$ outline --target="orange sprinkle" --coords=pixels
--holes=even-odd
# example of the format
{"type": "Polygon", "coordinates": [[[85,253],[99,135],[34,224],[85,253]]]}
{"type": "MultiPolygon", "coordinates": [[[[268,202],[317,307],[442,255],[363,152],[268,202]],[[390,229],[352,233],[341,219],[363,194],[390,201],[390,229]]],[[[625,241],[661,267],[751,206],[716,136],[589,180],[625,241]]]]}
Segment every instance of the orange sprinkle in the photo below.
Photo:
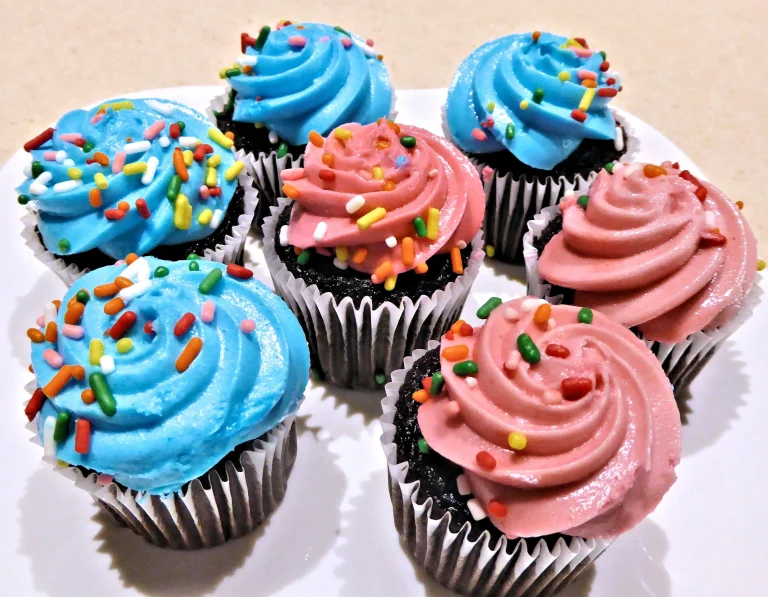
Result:
{"type": "Polygon", "coordinates": [[[93,291],[96,297],[101,298],[110,297],[116,295],[119,291],[118,286],[114,283],[110,283],[101,285],[95,287],[93,291]]]}
{"type": "Polygon", "coordinates": [[[459,361],[466,359],[469,354],[469,346],[462,344],[447,347],[443,350],[441,354],[442,358],[452,362],[459,361]]]}
{"type": "Polygon", "coordinates": [[[61,306],[61,301],[57,299],[55,300],[52,301],[52,302],[56,308],[58,313],[58,311],[61,306]]]}
{"type": "Polygon", "coordinates": [[[453,324],[450,328],[454,333],[459,334],[461,329],[461,327],[465,322],[464,320],[460,319],[453,324]]]}
{"type": "Polygon", "coordinates": [[[34,369],[31,363],[28,368],[29,372],[34,374],[34,369]]]}
{"type": "Polygon", "coordinates": [[[735,204],[739,210],[742,210],[744,206],[744,202],[742,201],[736,201],[735,204]]]}
{"type": "Polygon", "coordinates": [[[129,265],[131,264],[138,259],[138,255],[135,253],[128,253],[130,254],[126,255],[125,260],[126,264],[129,265]]]}
{"type": "Polygon", "coordinates": [[[597,87],[597,83],[595,80],[589,79],[583,79],[581,83],[583,87],[591,88],[595,88],[597,87]]]}
{"type": "Polygon", "coordinates": [[[89,405],[95,403],[95,396],[93,390],[89,388],[87,388],[81,392],[81,398],[84,403],[89,405]]]}
{"type": "Polygon", "coordinates": [[[130,204],[126,201],[120,201],[117,206],[118,210],[125,212],[129,211],[130,209],[130,204]]]}
{"type": "Polygon", "coordinates": [[[552,309],[550,303],[541,303],[535,312],[533,319],[534,323],[541,325],[546,325],[551,317],[552,309]]]}
{"type": "Polygon", "coordinates": [[[53,343],[57,342],[58,333],[57,324],[53,321],[48,323],[46,327],[45,336],[46,341],[53,343]]]}
{"type": "Polygon", "coordinates": [[[358,264],[362,263],[366,258],[369,251],[365,248],[362,247],[355,250],[352,259],[353,263],[358,264]]]}
{"type": "Polygon", "coordinates": [[[381,150],[388,149],[391,145],[391,143],[388,138],[384,137],[379,137],[376,142],[376,148],[377,150],[381,150]]]}
{"type": "Polygon", "coordinates": [[[104,306],[104,313],[108,315],[114,315],[120,312],[125,307],[125,303],[121,298],[117,297],[107,302],[104,306]]]}
{"type": "Polygon", "coordinates": [[[415,256],[414,251],[414,242],[412,237],[403,237],[402,242],[402,261],[405,266],[410,266],[413,264],[415,256]]]}
{"type": "Polygon", "coordinates": [[[459,275],[463,273],[463,265],[462,260],[461,251],[458,246],[454,246],[451,250],[451,257],[452,269],[455,274],[459,275]]]}
{"type": "Polygon", "coordinates": [[[235,136],[235,135],[232,131],[228,131],[224,133],[224,135],[225,137],[231,140],[234,140],[235,136]]]}
{"type": "Polygon", "coordinates": [[[178,372],[185,372],[201,351],[203,344],[202,338],[196,337],[192,337],[189,341],[176,361],[176,368],[178,372]]]}
{"type": "Polygon", "coordinates": [[[283,184],[282,189],[283,193],[289,198],[294,200],[298,198],[300,194],[299,190],[294,186],[289,184],[283,184]]]}
{"type": "Polygon", "coordinates": [[[667,173],[666,169],[660,166],[655,165],[651,164],[646,164],[643,168],[643,172],[646,177],[650,178],[654,178],[662,175],[666,175],[667,173]]]}
{"type": "Polygon", "coordinates": [[[96,186],[89,191],[89,202],[92,207],[97,208],[101,207],[102,203],[101,194],[100,190],[96,186]]]}
{"type": "Polygon", "coordinates": [[[398,135],[400,134],[401,130],[398,124],[390,120],[386,120],[388,126],[398,135]]]}
{"type": "Polygon", "coordinates": [[[297,246],[294,246],[294,252],[296,255],[300,255],[303,251],[304,250],[297,246]]]}
{"type": "Polygon", "coordinates": [[[85,375],[85,370],[83,366],[79,365],[75,365],[70,367],[72,375],[76,380],[80,380],[84,379],[85,375]]]}
{"type": "Polygon", "coordinates": [[[85,308],[85,304],[76,301],[76,302],[70,304],[64,316],[64,323],[66,324],[75,325],[79,324],[84,312],[85,308]]]}
{"type": "Polygon", "coordinates": [[[251,65],[244,65],[242,69],[243,74],[251,74],[253,71],[253,69],[251,65]]]}
{"type": "Polygon", "coordinates": [[[419,403],[423,403],[429,400],[430,394],[424,388],[413,393],[412,396],[413,400],[419,403]]]}
{"type": "Polygon", "coordinates": [[[72,377],[72,367],[65,365],[57,371],[57,372],[48,384],[47,384],[42,388],[43,392],[48,398],[52,398],[59,394],[69,382],[72,377]]]}
{"type": "Polygon", "coordinates": [[[185,164],[183,154],[183,150],[179,147],[175,147],[173,154],[173,164],[177,175],[181,178],[182,182],[187,182],[189,179],[189,173],[185,164]]]}
{"type": "Polygon", "coordinates": [[[127,288],[133,285],[133,282],[129,279],[122,276],[115,277],[114,283],[118,288],[122,290],[122,289],[127,288]]]}
{"type": "Polygon", "coordinates": [[[387,277],[392,274],[394,270],[392,262],[389,259],[383,262],[374,270],[373,275],[382,281],[387,277]]]}
{"type": "Polygon", "coordinates": [[[27,335],[30,340],[35,343],[41,343],[45,340],[45,336],[41,330],[34,328],[29,328],[27,331],[27,335]]]}
{"type": "Polygon", "coordinates": [[[93,158],[100,166],[109,166],[109,159],[107,155],[101,152],[96,152],[93,154],[93,158]]]}
{"type": "Polygon", "coordinates": [[[383,186],[383,190],[386,191],[391,191],[395,189],[396,188],[396,184],[395,182],[391,180],[386,180],[383,186]]]}
{"type": "Polygon", "coordinates": [[[316,131],[312,130],[309,134],[309,140],[314,146],[319,147],[323,147],[324,143],[323,137],[316,131]]]}
{"type": "Polygon", "coordinates": [[[334,161],[334,154],[324,153],[321,158],[323,163],[324,164],[329,167],[333,167],[334,161]]]}
{"type": "Polygon", "coordinates": [[[415,272],[418,274],[423,274],[427,272],[428,271],[428,267],[426,263],[426,262],[418,264],[415,268],[415,272]]]}

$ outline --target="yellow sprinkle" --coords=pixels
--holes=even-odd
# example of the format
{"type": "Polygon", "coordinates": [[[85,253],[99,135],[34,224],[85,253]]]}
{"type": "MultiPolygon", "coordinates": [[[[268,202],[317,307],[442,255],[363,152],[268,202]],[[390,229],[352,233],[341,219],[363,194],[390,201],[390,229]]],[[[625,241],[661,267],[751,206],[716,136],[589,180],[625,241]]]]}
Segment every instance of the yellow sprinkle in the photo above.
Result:
{"type": "Polygon", "coordinates": [[[566,71],[561,71],[558,75],[558,79],[563,82],[570,80],[570,73],[566,71]]]}
{"type": "Polygon", "coordinates": [[[208,134],[209,138],[218,144],[227,149],[233,148],[234,141],[225,136],[221,131],[215,128],[208,129],[208,134]]]}
{"type": "Polygon", "coordinates": [[[372,175],[374,180],[382,180],[384,175],[383,170],[381,167],[377,166],[372,168],[372,175]]]}
{"type": "Polygon", "coordinates": [[[486,245],[485,250],[486,253],[488,257],[493,258],[495,255],[495,247],[491,245],[486,245]]]}
{"type": "Polygon", "coordinates": [[[427,225],[427,238],[430,240],[436,240],[438,236],[439,221],[440,213],[439,209],[435,208],[428,208],[427,225]]]}
{"type": "Polygon", "coordinates": [[[147,169],[147,162],[137,162],[133,163],[124,165],[122,172],[127,175],[134,175],[144,173],[147,169]]]}
{"type": "Polygon", "coordinates": [[[82,171],[76,167],[72,167],[68,169],[67,173],[70,178],[73,179],[77,180],[82,178],[82,171]]]}
{"type": "Polygon", "coordinates": [[[586,88],[584,92],[583,96],[579,104],[579,110],[585,112],[588,110],[595,95],[596,89],[594,88],[586,88]]]}
{"type": "Polygon", "coordinates": [[[352,138],[353,134],[350,130],[343,128],[339,127],[334,130],[334,136],[338,139],[344,141],[348,140],[348,139],[352,138]]]}
{"type": "Polygon", "coordinates": [[[183,194],[179,193],[175,202],[174,225],[177,229],[184,230],[188,230],[191,224],[192,208],[187,197],[183,194]]]}
{"type": "Polygon", "coordinates": [[[210,223],[213,213],[211,209],[204,209],[198,216],[198,221],[201,225],[206,226],[210,223]]]}
{"type": "Polygon", "coordinates": [[[190,150],[184,150],[183,153],[184,162],[187,167],[191,166],[194,160],[194,155],[192,151],[190,150]]]}
{"type": "Polygon", "coordinates": [[[395,274],[385,278],[384,288],[388,291],[392,291],[395,287],[397,279],[397,275],[395,274]]]}
{"type": "Polygon", "coordinates": [[[385,217],[386,213],[386,209],[382,207],[378,207],[373,210],[367,214],[357,220],[357,224],[360,230],[364,230],[370,227],[371,225],[385,217]]]}
{"type": "Polygon", "coordinates": [[[757,263],[757,271],[762,271],[764,270],[766,266],[766,262],[764,260],[760,259],[759,259],[757,263]]]}
{"type": "Polygon", "coordinates": [[[258,129],[263,128],[264,128],[265,124],[262,122],[256,122],[255,124],[254,122],[254,127],[258,129]]]}
{"type": "Polygon", "coordinates": [[[94,176],[94,181],[97,187],[101,190],[107,189],[109,184],[105,176],[101,173],[96,173],[94,176]]]}
{"type": "Polygon", "coordinates": [[[131,101],[125,100],[120,102],[108,103],[102,104],[99,108],[99,110],[107,110],[109,107],[115,111],[126,109],[134,109],[134,105],[131,101]]]}
{"type": "Polygon", "coordinates": [[[210,167],[214,168],[221,164],[221,156],[217,154],[216,154],[207,159],[207,166],[210,167]]]}
{"type": "Polygon", "coordinates": [[[529,102],[527,99],[523,99],[520,103],[520,108],[523,110],[527,109],[529,104],[529,102]]]}
{"type": "Polygon", "coordinates": [[[487,105],[487,109],[489,112],[493,112],[495,108],[495,102],[491,101],[489,101],[487,105]]]}
{"type": "Polygon", "coordinates": [[[89,363],[94,366],[99,366],[101,357],[104,355],[104,347],[103,342],[99,339],[91,339],[89,346],[89,363]]]}
{"type": "Polygon", "coordinates": [[[205,184],[209,187],[215,187],[217,183],[217,174],[215,168],[208,168],[206,172],[205,184]]]}
{"type": "Polygon", "coordinates": [[[349,250],[347,246],[336,246],[336,257],[341,261],[347,261],[349,257],[349,250]]]}
{"type": "Polygon", "coordinates": [[[67,468],[69,467],[69,463],[60,459],[57,459],[57,466],[61,468],[67,468]]]}
{"type": "Polygon", "coordinates": [[[521,433],[515,432],[511,432],[508,437],[508,442],[511,448],[518,451],[524,450],[527,445],[527,439],[525,435],[521,433]]]}
{"type": "Polygon", "coordinates": [[[244,168],[244,163],[240,160],[236,160],[230,167],[225,170],[224,177],[226,181],[231,181],[235,179],[240,173],[244,168]]]}
{"type": "Polygon", "coordinates": [[[571,47],[583,48],[582,44],[577,41],[573,38],[568,38],[566,41],[565,46],[566,48],[571,47]]]}
{"type": "Polygon", "coordinates": [[[128,352],[132,349],[133,345],[133,341],[129,338],[121,338],[116,345],[117,351],[122,354],[124,354],[128,352]]]}
{"type": "Polygon", "coordinates": [[[220,79],[225,79],[227,78],[226,74],[227,68],[226,68],[219,70],[219,75],[220,79]]]}

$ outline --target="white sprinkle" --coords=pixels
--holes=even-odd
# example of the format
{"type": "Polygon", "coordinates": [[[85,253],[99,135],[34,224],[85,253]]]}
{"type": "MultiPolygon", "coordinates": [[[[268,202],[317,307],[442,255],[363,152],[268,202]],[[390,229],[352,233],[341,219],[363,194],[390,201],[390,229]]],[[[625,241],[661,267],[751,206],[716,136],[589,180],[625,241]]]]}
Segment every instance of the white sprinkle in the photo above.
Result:
{"type": "Polygon", "coordinates": [[[160,145],[162,148],[166,148],[169,146],[171,142],[168,136],[161,136],[158,141],[160,145]]]}
{"type": "Polygon", "coordinates": [[[567,199],[571,198],[575,196],[575,192],[574,189],[567,189],[564,194],[564,198],[567,199]]]}
{"type": "Polygon", "coordinates": [[[29,187],[29,193],[33,195],[40,195],[46,192],[48,189],[46,186],[36,182],[32,182],[29,187]]]}
{"type": "Polygon", "coordinates": [[[146,185],[150,184],[153,180],[157,170],[159,163],[159,159],[155,156],[150,156],[147,161],[147,168],[143,174],[141,180],[142,184],[146,185]]]}
{"type": "Polygon", "coordinates": [[[167,116],[171,115],[174,109],[173,105],[165,103],[160,102],[154,99],[149,99],[145,101],[149,107],[167,116]]]}
{"type": "Polygon", "coordinates": [[[149,264],[145,258],[142,257],[135,260],[122,271],[121,276],[129,279],[133,281],[139,281],[148,280],[150,276],[150,268],[149,264]]]}
{"type": "Polygon", "coordinates": [[[624,138],[622,130],[620,127],[616,127],[615,131],[614,146],[617,151],[623,151],[624,147],[624,138]]]}
{"type": "Polygon", "coordinates": [[[550,318],[547,323],[547,329],[550,330],[554,329],[554,328],[556,325],[554,318],[550,318]]]}
{"type": "Polygon", "coordinates": [[[353,39],[353,41],[358,48],[368,57],[373,57],[377,55],[377,51],[373,47],[369,46],[363,41],[357,39],[353,39]]]}
{"type": "Polygon", "coordinates": [[[521,355],[517,350],[512,351],[504,363],[504,368],[510,371],[513,371],[517,369],[520,363],[521,359],[521,355]]]}
{"type": "Polygon", "coordinates": [[[62,163],[62,165],[68,168],[76,166],[75,165],[75,163],[73,159],[69,158],[66,158],[62,163]]]}
{"type": "Polygon", "coordinates": [[[555,390],[545,390],[542,398],[544,403],[550,405],[554,405],[562,403],[562,396],[560,392],[555,390]]]}
{"type": "Polygon", "coordinates": [[[439,173],[440,172],[436,169],[432,169],[428,174],[428,178],[431,179],[435,178],[439,173]]]}
{"type": "Polygon", "coordinates": [[[34,181],[42,185],[47,185],[52,180],[53,174],[49,171],[44,171],[34,181]]]}
{"type": "Polygon", "coordinates": [[[279,241],[281,246],[286,246],[289,244],[288,237],[288,233],[289,229],[287,224],[281,227],[279,234],[279,241]]]}
{"type": "Polygon", "coordinates": [[[152,287],[152,280],[146,279],[148,280],[142,280],[137,282],[131,286],[121,289],[117,296],[127,303],[133,299],[143,295],[152,287]]]}
{"type": "Polygon", "coordinates": [[[456,246],[461,250],[465,249],[467,247],[467,243],[465,241],[461,240],[459,241],[458,241],[456,246]]]}
{"type": "Polygon", "coordinates": [[[509,307],[504,309],[503,314],[504,318],[509,321],[513,322],[519,320],[519,313],[514,309],[509,307]]]}
{"type": "Polygon", "coordinates": [[[190,149],[195,148],[201,143],[199,139],[195,137],[189,136],[182,136],[178,138],[179,145],[184,148],[188,148],[190,149]]]}
{"type": "Polygon", "coordinates": [[[67,152],[64,150],[57,150],[55,158],[58,163],[63,163],[67,158],[67,152]]]}
{"type": "MultiPolygon", "coordinates": [[[[644,167],[643,164],[638,163],[634,163],[629,165],[622,169],[622,172],[625,179],[632,175],[635,172],[642,169],[644,167]]],[[[614,172],[615,175],[615,169],[614,172]]]]}
{"type": "Polygon", "coordinates": [[[547,302],[542,299],[536,298],[527,298],[522,302],[521,307],[522,311],[526,313],[532,311],[537,308],[541,304],[547,302]]]}
{"type": "Polygon", "coordinates": [[[625,166],[625,164],[621,162],[618,162],[614,164],[614,166],[612,172],[613,175],[617,175],[621,172],[622,172],[625,166]]]}
{"type": "Polygon", "coordinates": [[[325,236],[328,227],[326,221],[320,221],[317,225],[313,235],[314,240],[318,242],[322,241],[325,236]]]}
{"type": "Polygon", "coordinates": [[[213,215],[209,224],[209,227],[213,229],[217,229],[221,223],[223,219],[224,213],[222,209],[216,209],[213,215]]]}
{"type": "Polygon", "coordinates": [[[477,379],[471,376],[467,376],[466,378],[465,376],[465,382],[469,388],[476,388],[477,386],[477,379]]]}
{"type": "Polygon", "coordinates": [[[348,263],[337,258],[334,258],[333,263],[336,267],[342,270],[346,270],[348,267],[348,263]]]}
{"type": "Polygon", "coordinates": [[[473,498],[467,502],[467,506],[474,520],[479,521],[486,518],[486,514],[478,500],[473,498]]]}
{"type": "Polygon", "coordinates": [[[716,217],[713,211],[707,209],[704,213],[705,222],[706,228],[710,230],[716,228],[716,217]]]}
{"type": "Polygon", "coordinates": [[[32,177],[31,170],[31,162],[26,164],[25,164],[22,171],[23,175],[27,178],[31,178],[32,177]]]}
{"type": "Polygon", "coordinates": [[[44,323],[46,327],[50,323],[56,321],[57,313],[57,309],[55,304],[51,302],[45,305],[44,312],[44,323]]]}
{"type": "Polygon", "coordinates": [[[273,145],[278,143],[279,138],[276,132],[272,131],[270,131],[268,135],[268,139],[271,145],[272,144],[273,145]]]}
{"type": "Polygon", "coordinates": [[[123,151],[126,155],[128,155],[145,152],[151,150],[151,142],[147,140],[139,141],[128,143],[124,146],[123,151]]]}
{"type": "Polygon", "coordinates": [[[389,248],[393,248],[397,246],[397,238],[394,236],[390,236],[385,239],[385,243],[389,248]]]}
{"type": "Polygon", "coordinates": [[[43,437],[44,457],[55,458],[57,451],[57,446],[54,440],[54,435],[56,420],[53,416],[50,416],[45,419],[43,429],[43,437]]]}
{"type": "Polygon", "coordinates": [[[57,193],[62,193],[70,191],[75,189],[83,185],[82,179],[72,179],[70,180],[64,181],[57,183],[53,186],[53,190],[57,193]]]}
{"type": "Polygon", "coordinates": [[[352,214],[356,212],[363,207],[365,203],[365,199],[360,195],[356,195],[349,200],[346,205],[346,209],[348,213],[352,214]]]}
{"type": "Polygon", "coordinates": [[[258,57],[255,55],[242,55],[235,61],[241,66],[256,66],[258,57]]]}
{"type": "Polygon", "coordinates": [[[471,490],[470,485],[466,475],[462,474],[457,477],[456,481],[459,495],[471,495],[471,490]]]}
{"type": "Polygon", "coordinates": [[[109,355],[103,355],[100,359],[99,363],[101,368],[104,375],[109,375],[115,371],[115,365],[113,357],[109,355]]]}

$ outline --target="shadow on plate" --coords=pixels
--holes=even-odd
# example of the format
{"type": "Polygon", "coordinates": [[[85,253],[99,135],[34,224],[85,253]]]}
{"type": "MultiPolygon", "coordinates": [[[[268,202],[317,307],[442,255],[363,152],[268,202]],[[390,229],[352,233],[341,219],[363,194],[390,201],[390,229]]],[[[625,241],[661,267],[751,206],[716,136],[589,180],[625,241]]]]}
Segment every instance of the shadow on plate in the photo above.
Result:
{"type": "Polygon", "coordinates": [[[15,304],[8,320],[7,334],[11,353],[13,357],[22,363],[25,368],[30,364],[30,342],[26,333],[30,327],[35,327],[37,317],[43,314],[45,304],[55,299],[59,299],[64,295],[65,291],[61,282],[53,273],[37,278],[34,284],[27,293],[16,298],[15,304]]]}

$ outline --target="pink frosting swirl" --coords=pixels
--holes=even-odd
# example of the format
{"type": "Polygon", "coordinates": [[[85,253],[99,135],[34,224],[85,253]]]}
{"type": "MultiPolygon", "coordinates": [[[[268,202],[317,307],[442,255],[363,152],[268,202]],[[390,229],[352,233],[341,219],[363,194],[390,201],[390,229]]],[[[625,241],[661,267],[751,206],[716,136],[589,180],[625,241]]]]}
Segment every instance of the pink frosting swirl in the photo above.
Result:
{"type": "MultiPolygon", "coordinates": [[[[296,247],[328,249],[346,246],[350,256],[347,265],[359,271],[373,273],[385,262],[390,261],[394,275],[422,266],[433,255],[468,245],[481,227],[485,205],[485,194],[476,169],[455,147],[444,139],[419,128],[380,121],[369,125],[349,124],[333,131],[320,145],[308,144],[303,168],[285,170],[281,175],[284,182],[293,187],[288,194],[297,195],[288,230],[288,242],[296,247]],[[436,238],[419,237],[413,222],[419,216],[427,223],[430,207],[439,211],[439,224],[436,238]],[[362,217],[380,208],[386,211],[384,217],[365,228],[359,222],[362,217]],[[413,258],[403,259],[403,240],[407,236],[413,243],[413,258]],[[367,254],[361,261],[351,257],[361,247],[367,254]],[[414,147],[406,147],[409,141],[408,136],[415,139],[414,147]],[[346,140],[338,130],[352,133],[346,140]]],[[[374,275],[373,282],[383,282],[374,275]]]]}
{"type": "Polygon", "coordinates": [[[541,300],[529,298],[511,301],[495,309],[483,327],[475,329],[472,336],[443,337],[441,349],[462,344],[469,347],[469,359],[476,361],[479,370],[472,379],[454,374],[454,363],[441,354],[441,371],[448,391],[420,406],[417,420],[426,442],[441,455],[463,467],[473,493],[498,528],[509,538],[561,533],[585,537],[613,537],[633,527],[653,510],[676,478],[674,469],[680,458],[681,424],[671,387],[654,355],[628,330],[596,311],[591,324],[578,323],[579,307],[561,305],[553,307],[547,324],[534,323],[534,316],[541,300]],[[540,350],[541,360],[533,365],[519,358],[518,337],[526,332],[540,350]],[[588,379],[592,389],[579,399],[566,392],[565,379],[588,379]],[[521,451],[510,448],[509,433],[524,434],[528,444],[521,451]],[[487,452],[496,462],[491,470],[478,459],[478,452],[487,452]],[[559,345],[560,356],[550,356],[549,345],[559,345]]]}
{"type": "Polygon", "coordinates": [[[538,263],[540,275],[550,283],[576,290],[574,303],[597,309],[628,327],[637,326],[647,339],[663,342],[680,342],[691,334],[727,323],[739,310],[755,279],[757,252],[755,237],[737,207],[714,186],[697,180],[666,162],[662,167],[650,166],[647,175],[643,164],[634,164],[610,174],[603,169],[590,189],[586,210],[572,200],[563,204],[563,231],[548,242],[538,263]]]}

